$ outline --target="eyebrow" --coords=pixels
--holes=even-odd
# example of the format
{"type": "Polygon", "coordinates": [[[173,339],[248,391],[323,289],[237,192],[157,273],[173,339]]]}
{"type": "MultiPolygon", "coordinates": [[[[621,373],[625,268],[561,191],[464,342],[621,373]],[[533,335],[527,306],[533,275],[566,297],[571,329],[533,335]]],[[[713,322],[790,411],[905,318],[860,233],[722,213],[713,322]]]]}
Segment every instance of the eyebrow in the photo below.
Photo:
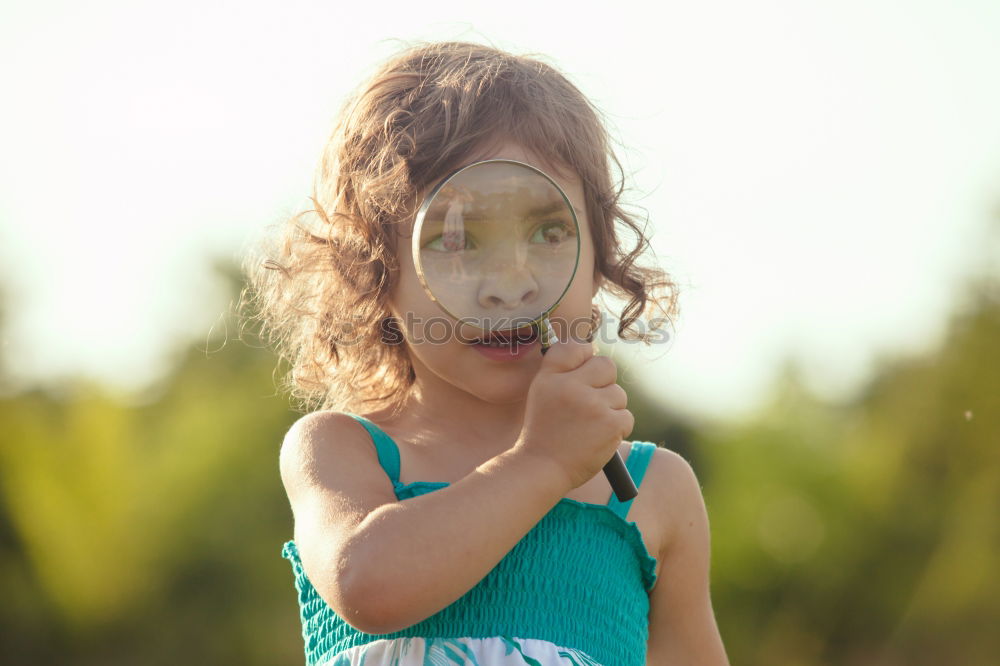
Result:
{"type": "MultiPolygon", "coordinates": [[[[554,213],[562,212],[566,207],[564,201],[558,201],[536,207],[531,209],[527,212],[525,217],[530,218],[535,218],[540,217],[554,213]]],[[[484,217],[479,210],[474,210],[464,215],[466,220],[479,220],[484,217]]],[[[578,218],[583,217],[582,212],[575,206],[571,206],[578,218]]]]}
{"type": "MultiPolygon", "coordinates": [[[[561,201],[545,205],[533,209],[528,212],[528,216],[533,217],[539,217],[553,213],[560,212],[565,208],[565,202],[561,201]]],[[[582,216],[582,214],[575,206],[571,206],[578,216],[582,216]]]]}

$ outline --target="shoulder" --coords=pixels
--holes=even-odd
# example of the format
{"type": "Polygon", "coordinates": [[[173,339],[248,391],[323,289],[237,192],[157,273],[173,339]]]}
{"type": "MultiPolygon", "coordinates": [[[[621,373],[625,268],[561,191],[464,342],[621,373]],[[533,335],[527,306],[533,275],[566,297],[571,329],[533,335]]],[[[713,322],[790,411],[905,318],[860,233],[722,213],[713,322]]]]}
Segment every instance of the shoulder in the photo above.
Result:
{"type": "Polygon", "coordinates": [[[647,469],[643,478],[642,486],[645,490],[647,485],[663,499],[675,494],[685,486],[690,486],[691,482],[697,483],[694,471],[690,463],[678,453],[668,448],[661,446],[656,446],[653,451],[647,469]]]}
{"type": "Polygon", "coordinates": [[[346,463],[377,460],[367,432],[354,418],[344,413],[328,411],[318,411],[303,415],[290,426],[284,437],[279,454],[279,464],[282,479],[290,495],[301,485],[310,485],[318,481],[316,474],[339,461],[341,467],[346,463]]]}
{"type": "Polygon", "coordinates": [[[338,444],[360,440],[364,432],[356,420],[344,413],[323,411],[318,411],[303,415],[290,425],[283,439],[280,455],[283,462],[287,459],[320,453],[334,442],[338,444]]]}
{"type": "Polygon", "coordinates": [[[684,527],[703,521],[705,516],[705,508],[701,485],[692,466],[683,456],[668,448],[659,446],[654,450],[641,486],[653,495],[660,531],[658,559],[661,559],[671,543],[684,533],[684,527]]]}

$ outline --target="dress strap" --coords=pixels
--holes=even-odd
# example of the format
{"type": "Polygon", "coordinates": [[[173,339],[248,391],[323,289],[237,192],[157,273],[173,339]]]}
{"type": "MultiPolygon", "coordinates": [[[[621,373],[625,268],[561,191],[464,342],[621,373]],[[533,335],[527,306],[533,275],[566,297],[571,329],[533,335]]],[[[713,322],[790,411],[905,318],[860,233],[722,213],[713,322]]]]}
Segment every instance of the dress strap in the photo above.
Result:
{"type": "MultiPolygon", "coordinates": [[[[637,489],[640,487],[648,465],[657,446],[655,443],[646,441],[632,441],[629,454],[625,462],[626,467],[637,489]]],[[[617,497],[613,490],[607,506],[623,519],[625,519],[635,498],[622,503],[617,497]]]]}
{"type": "Polygon", "coordinates": [[[398,447],[392,438],[367,418],[348,412],[344,412],[359,422],[369,433],[375,446],[380,464],[390,478],[394,485],[398,484],[399,478],[400,461],[398,447]]]}

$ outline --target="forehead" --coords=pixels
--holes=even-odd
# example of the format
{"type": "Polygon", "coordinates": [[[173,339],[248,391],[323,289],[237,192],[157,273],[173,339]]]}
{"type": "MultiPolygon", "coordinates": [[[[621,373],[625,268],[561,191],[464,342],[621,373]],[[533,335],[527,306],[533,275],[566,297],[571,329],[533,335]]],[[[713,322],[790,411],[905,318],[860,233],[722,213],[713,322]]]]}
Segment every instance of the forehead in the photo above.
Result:
{"type": "Polygon", "coordinates": [[[541,170],[554,180],[573,202],[575,206],[582,208],[583,189],[580,177],[570,169],[560,166],[542,157],[537,153],[515,142],[503,140],[493,146],[474,152],[466,162],[470,163],[490,159],[508,159],[526,163],[541,170]]]}
{"type": "Polygon", "coordinates": [[[459,204],[466,218],[473,217],[495,218],[498,222],[510,215],[527,222],[538,216],[568,213],[567,205],[573,205],[577,218],[581,213],[561,186],[553,184],[551,176],[532,165],[517,161],[491,159],[472,163],[451,176],[435,193],[433,199],[426,200],[422,209],[425,213],[425,220],[440,218],[459,204]]]}

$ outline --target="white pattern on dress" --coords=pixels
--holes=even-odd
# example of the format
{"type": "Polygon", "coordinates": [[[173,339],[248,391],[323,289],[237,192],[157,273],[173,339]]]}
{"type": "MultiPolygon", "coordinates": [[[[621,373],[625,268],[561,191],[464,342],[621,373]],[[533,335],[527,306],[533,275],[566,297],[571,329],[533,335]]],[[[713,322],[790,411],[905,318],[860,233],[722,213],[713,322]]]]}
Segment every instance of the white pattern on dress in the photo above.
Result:
{"type": "Polygon", "coordinates": [[[323,662],[320,666],[424,666],[428,664],[435,666],[553,666],[603,666],[583,651],[558,646],[546,640],[500,636],[483,638],[434,638],[408,637],[379,640],[343,651],[323,662]]]}

